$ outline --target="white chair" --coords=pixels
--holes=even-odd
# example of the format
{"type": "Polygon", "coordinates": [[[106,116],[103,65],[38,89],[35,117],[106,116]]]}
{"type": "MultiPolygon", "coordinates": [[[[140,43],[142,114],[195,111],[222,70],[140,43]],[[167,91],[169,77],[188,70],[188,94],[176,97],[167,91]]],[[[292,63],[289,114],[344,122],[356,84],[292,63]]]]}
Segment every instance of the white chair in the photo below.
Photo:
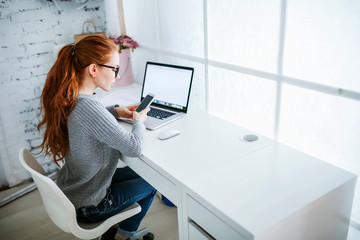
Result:
{"type": "MultiPolygon", "coordinates": [[[[47,213],[52,221],[64,232],[71,233],[78,238],[83,239],[96,239],[104,233],[114,225],[140,212],[142,207],[136,203],[104,221],[97,223],[87,223],[77,222],[76,215],[76,211],[74,206],[56,184],[56,183],[46,176],[42,167],[27,149],[21,148],[19,155],[20,161],[26,170],[30,172],[33,179],[38,188],[47,213]]],[[[139,238],[147,233],[147,227],[137,232],[136,236],[132,237],[131,239],[139,238]]]]}

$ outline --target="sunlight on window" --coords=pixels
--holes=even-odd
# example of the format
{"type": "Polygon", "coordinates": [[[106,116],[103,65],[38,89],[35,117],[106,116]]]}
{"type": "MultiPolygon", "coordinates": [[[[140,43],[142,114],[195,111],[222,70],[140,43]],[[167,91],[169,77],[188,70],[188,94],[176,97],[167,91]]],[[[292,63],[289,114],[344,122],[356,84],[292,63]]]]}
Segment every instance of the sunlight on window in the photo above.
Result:
{"type": "Polygon", "coordinates": [[[191,55],[199,57],[203,57],[204,53],[204,45],[203,38],[204,40],[203,25],[203,13],[202,15],[203,8],[202,1],[182,0],[184,1],[159,1],[159,11],[160,19],[159,23],[160,29],[160,39],[162,48],[164,49],[191,55]]]}
{"type": "Polygon", "coordinates": [[[358,31],[360,22],[360,3],[356,4],[352,1],[341,1],[327,0],[315,1],[308,0],[304,1],[289,1],[288,6],[287,14],[284,65],[284,75],[289,76],[327,85],[360,91],[360,81],[354,81],[354,76],[358,75],[359,64],[360,60],[360,31],[358,31]]]}
{"type": "Polygon", "coordinates": [[[252,1],[240,1],[235,0],[231,1],[208,1],[208,23],[209,59],[261,70],[263,71],[277,73],[278,57],[279,35],[280,5],[280,1],[266,0],[257,1],[254,5],[252,1]]]}
{"type": "Polygon", "coordinates": [[[267,136],[273,138],[275,114],[276,88],[276,82],[235,72],[213,67],[209,67],[210,103],[210,112],[222,118],[235,123],[243,127],[267,136]]]}

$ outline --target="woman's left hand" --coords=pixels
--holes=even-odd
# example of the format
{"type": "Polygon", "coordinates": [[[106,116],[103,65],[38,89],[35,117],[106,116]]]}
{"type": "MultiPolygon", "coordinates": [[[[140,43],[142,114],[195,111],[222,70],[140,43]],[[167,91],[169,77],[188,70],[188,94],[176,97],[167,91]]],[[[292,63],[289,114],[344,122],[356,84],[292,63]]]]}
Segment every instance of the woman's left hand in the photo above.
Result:
{"type": "Polygon", "coordinates": [[[115,110],[118,116],[118,117],[125,118],[131,118],[133,117],[133,113],[139,105],[140,104],[135,104],[137,105],[132,105],[125,107],[116,107],[115,110]]]}

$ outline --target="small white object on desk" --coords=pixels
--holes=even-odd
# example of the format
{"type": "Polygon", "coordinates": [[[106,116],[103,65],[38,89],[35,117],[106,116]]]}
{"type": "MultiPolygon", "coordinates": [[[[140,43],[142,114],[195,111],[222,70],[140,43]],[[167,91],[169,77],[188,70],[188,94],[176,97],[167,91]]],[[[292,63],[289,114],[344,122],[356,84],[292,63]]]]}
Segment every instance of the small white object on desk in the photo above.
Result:
{"type": "Polygon", "coordinates": [[[181,131],[176,129],[168,129],[162,132],[158,135],[158,139],[163,140],[165,140],[178,135],[182,132],[181,131]]]}

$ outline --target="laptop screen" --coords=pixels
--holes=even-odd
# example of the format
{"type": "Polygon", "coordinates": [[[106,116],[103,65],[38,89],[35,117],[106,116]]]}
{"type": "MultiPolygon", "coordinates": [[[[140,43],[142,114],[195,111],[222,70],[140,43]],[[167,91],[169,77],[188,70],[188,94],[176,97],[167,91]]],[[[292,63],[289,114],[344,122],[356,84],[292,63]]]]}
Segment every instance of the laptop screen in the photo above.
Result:
{"type": "Polygon", "coordinates": [[[152,93],[156,95],[152,105],[156,105],[183,112],[187,112],[188,105],[194,69],[190,67],[186,67],[173,65],[150,62],[147,62],[145,70],[142,92],[141,101],[148,93],[152,93]]]}

